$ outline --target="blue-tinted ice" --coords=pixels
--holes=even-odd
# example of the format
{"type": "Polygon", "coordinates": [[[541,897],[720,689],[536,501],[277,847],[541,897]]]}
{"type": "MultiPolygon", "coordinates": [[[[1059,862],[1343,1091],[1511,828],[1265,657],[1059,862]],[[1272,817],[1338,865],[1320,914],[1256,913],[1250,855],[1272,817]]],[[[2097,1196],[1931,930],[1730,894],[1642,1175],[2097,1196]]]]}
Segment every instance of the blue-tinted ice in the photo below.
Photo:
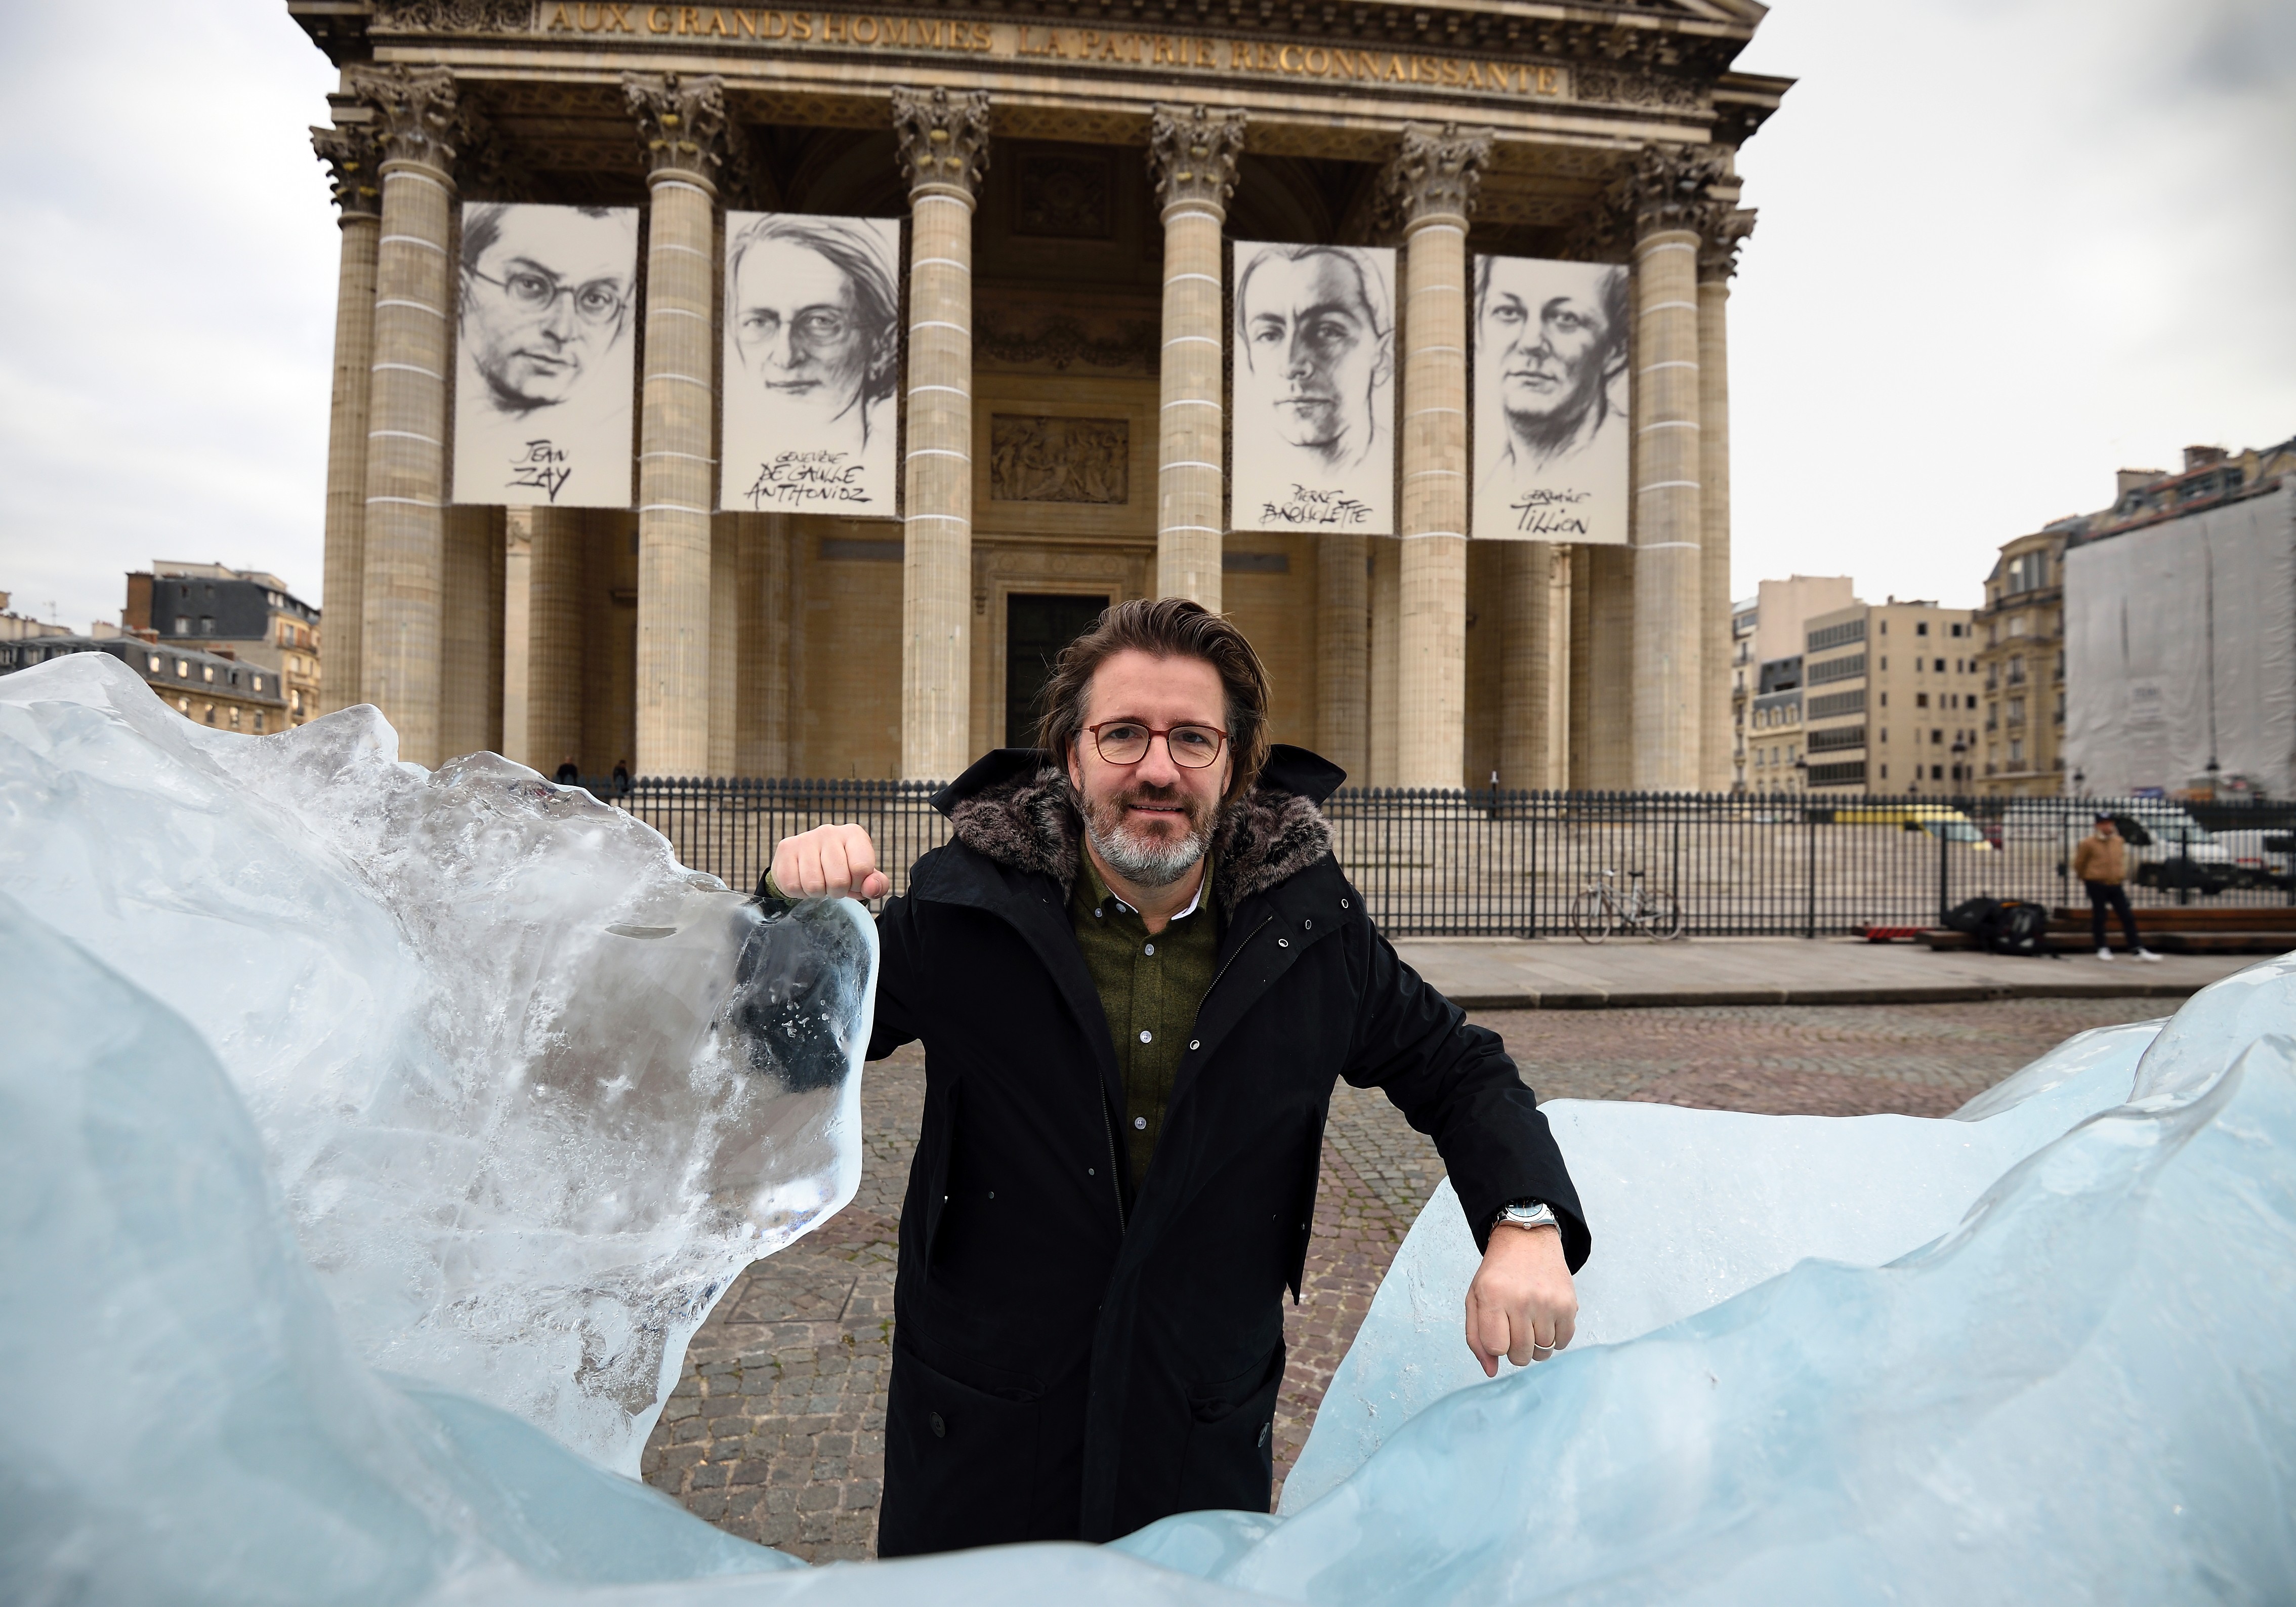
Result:
{"type": "Polygon", "coordinates": [[[718,1533],[624,1477],[689,1334],[727,1275],[843,1203],[858,1166],[852,1118],[874,947],[850,905],[775,922],[685,871],[644,828],[495,759],[426,773],[391,763],[389,729],[358,710],[278,739],[219,737],[160,709],[135,677],[91,655],[0,683],[0,1602],[1227,1603],[2276,1601],[2296,1588],[2296,961],[2273,961],[2197,996],[2169,1022],[2081,1036],[1948,1120],[1778,1118],[1596,1103],[1548,1106],[1597,1230],[1579,1342],[1557,1361],[1483,1382],[1458,1332],[1472,1248],[1446,1189],[1413,1228],[1285,1491],[1285,1515],[1191,1514],[1106,1548],[1033,1546],[814,1571],[718,1533]]]}

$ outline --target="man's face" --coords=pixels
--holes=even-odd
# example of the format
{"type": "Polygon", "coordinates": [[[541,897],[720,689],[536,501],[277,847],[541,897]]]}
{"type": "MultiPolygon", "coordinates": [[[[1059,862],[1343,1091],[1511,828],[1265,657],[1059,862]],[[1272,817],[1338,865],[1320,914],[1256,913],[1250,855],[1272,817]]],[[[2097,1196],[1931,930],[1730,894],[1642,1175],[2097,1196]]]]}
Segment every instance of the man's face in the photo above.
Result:
{"type": "Polygon", "coordinates": [[[1611,338],[1599,302],[1582,296],[1541,294],[1538,265],[1513,259],[1493,259],[1489,281],[1480,313],[1480,353],[1497,368],[1501,403],[1509,414],[1539,421],[1572,408],[1584,409],[1606,381],[1603,360],[1611,338]]]}
{"type": "Polygon", "coordinates": [[[502,406],[521,411],[563,402],[620,337],[627,321],[633,242],[624,220],[558,212],[547,216],[515,208],[503,214],[501,232],[465,275],[462,333],[476,367],[502,406]]]}
{"type": "MultiPolygon", "coordinates": [[[[1213,765],[1194,769],[1173,763],[1164,738],[1152,740],[1143,758],[1130,765],[1111,765],[1099,756],[1088,728],[1069,755],[1070,777],[1082,802],[1088,835],[1103,860],[1120,875],[1143,886],[1166,886],[1201,858],[1232,772],[1232,754],[1226,742],[1213,765]]],[[[1225,692],[1215,667],[1196,658],[1160,658],[1129,649],[1103,660],[1093,677],[1086,702],[1086,727],[1119,720],[1137,721],[1157,731],[1185,724],[1226,728],[1225,692]]]]}
{"type": "Polygon", "coordinates": [[[2114,823],[2110,820],[2096,822],[2095,828],[2095,833],[2102,838],[2111,838],[2117,835],[2117,828],[2114,823]]]}
{"type": "Polygon", "coordinates": [[[1278,438],[1295,447],[1331,448],[1365,438],[1371,427],[1371,398],[1385,353],[1357,267],[1345,258],[1322,252],[1295,261],[1271,258],[1249,277],[1243,316],[1247,363],[1269,401],[1278,438]]]}
{"type": "Polygon", "coordinates": [[[868,335],[857,316],[853,287],[843,272],[818,252],[790,240],[771,239],[754,244],[743,254],[734,284],[737,344],[747,367],[769,398],[829,420],[843,414],[857,401],[868,363],[868,335]]]}

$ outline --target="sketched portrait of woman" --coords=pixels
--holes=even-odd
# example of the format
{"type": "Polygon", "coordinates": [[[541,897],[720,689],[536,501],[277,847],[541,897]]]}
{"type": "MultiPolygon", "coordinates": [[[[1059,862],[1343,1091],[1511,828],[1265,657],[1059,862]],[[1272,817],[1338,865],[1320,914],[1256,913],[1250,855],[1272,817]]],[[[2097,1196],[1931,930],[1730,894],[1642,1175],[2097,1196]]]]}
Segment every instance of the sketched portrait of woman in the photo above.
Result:
{"type": "Polygon", "coordinates": [[[848,517],[894,517],[897,488],[895,395],[899,366],[897,220],[734,212],[729,215],[726,276],[721,505],[729,509],[832,513],[848,517]]]}
{"type": "Polygon", "coordinates": [[[1472,530],[1475,537],[1608,544],[1624,543],[1628,535],[1629,277],[1623,266],[1485,256],[1477,258],[1474,289],[1477,483],[1472,530]]]}

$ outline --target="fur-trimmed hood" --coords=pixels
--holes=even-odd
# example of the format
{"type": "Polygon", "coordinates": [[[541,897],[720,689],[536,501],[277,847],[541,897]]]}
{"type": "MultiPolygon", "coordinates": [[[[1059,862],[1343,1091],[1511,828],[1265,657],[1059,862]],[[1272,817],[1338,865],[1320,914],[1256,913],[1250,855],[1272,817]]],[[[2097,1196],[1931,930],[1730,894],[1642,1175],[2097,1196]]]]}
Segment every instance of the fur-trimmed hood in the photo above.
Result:
{"type": "MultiPolygon", "coordinates": [[[[1080,870],[1082,824],[1066,775],[1037,750],[1002,750],[983,760],[934,799],[951,820],[957,840],[1007,868],[1050,875],[1068,896],[1080,870]]],[[[1222,807],[1213,832],[1214,899],[1225,913],[1320,861],[1331,852],[1331,832],[1317,806],[1344,778],[1343,772],[1303,750],[1277,745],[1252,789],[1222,807]]]]}

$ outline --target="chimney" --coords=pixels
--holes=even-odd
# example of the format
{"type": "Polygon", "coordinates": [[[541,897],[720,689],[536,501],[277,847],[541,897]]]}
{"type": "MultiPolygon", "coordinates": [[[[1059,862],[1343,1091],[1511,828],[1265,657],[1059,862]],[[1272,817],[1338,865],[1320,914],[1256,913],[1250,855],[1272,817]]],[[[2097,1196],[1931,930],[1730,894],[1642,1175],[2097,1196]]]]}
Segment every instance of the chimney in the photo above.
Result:
{"type": "Polygon", "coordinates": [[[2184,448],[2185,471],[2189,472],[2213,465],[2226,460],[2228,455],[2224,447],[2211,446],[2188,446],[2184,448]]]}
{"type": "Polygon", "coordinates": [[[2138,469],[2122,468],[2116,472],[2116,500],[2126,496],[2133,490],[2144,488],[2168,477],[2165,471],[2154,469],[2138,469]]]}
{"type": "Polygon", "coordinates": [[[121,626],[131,633],[140,634],[151,630],[153,577],[149,571],[133,571],[127,575],[126,602],[121,615],[121,626]]]}

